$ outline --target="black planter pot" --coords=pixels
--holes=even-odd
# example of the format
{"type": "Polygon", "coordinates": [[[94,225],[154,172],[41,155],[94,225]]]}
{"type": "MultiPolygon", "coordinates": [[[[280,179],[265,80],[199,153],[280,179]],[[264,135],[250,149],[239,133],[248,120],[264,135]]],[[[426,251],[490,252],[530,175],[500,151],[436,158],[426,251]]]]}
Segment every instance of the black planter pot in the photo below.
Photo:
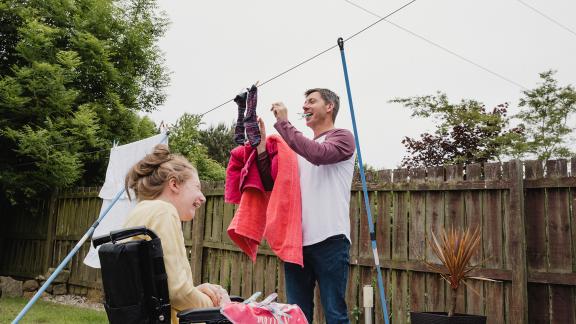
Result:
{"type": "Polygon", "coordinates": [[[410,312],[411,324],[486,324],[486,316],[478,315],[458,314],[454,314],[454,316],[448,317],[446,312],[410,312]]]}

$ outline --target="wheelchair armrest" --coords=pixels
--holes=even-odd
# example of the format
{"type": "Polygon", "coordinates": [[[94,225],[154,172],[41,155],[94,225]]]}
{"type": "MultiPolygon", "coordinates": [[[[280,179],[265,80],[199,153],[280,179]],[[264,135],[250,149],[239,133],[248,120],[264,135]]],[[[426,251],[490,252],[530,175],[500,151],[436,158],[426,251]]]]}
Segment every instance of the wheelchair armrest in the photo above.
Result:
{"type": "Polygon", "coordinates": [[[245,299],[239,296],[230,296],[231,301],[234,302],[243,302],[244,300],[245,299]]]}
{"type": "Polygon", "coordinates": [[[179,320],[179,323],[202,323],[219,322],[227,319],[220,313],[220,307],[210,307],[212,308],[207,308],[191,309],[182,311],[177,313],[177,316],[179,320]]]}
{"type": "MultiPolygon", "coordinates": [[[[227,322],[225,316],[220,313],[220,307],[214,307],[210,308],[191,309],[182,311],[177,314],[180,323],[201,323],[205,322],[208,323],[215,322],[213,323],[227,322]]],[[[241,297],[237,296],[230,296],[231,301],[236,302],[242,302],[245,300],[241,297]]]]}

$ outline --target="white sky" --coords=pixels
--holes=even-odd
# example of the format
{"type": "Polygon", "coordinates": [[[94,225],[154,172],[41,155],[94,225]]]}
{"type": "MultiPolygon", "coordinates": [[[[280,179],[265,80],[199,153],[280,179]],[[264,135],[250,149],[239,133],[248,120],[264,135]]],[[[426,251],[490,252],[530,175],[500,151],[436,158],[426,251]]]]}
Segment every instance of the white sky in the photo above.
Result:
{"type": "MultiPolygon", "coordinates": [[[[243,88],[258,80],[262,82],[333,45],[340,36],[346,38],[378,19],[342,0],[305,1],[299,0],[286,1],[258,0],[230,1],[217,0],[205,1],[159,0],[159,5],[168,15],[172,23],[160,46],[164,52],[172,76],[166,104],[149,116],[158,123],[162,120],[172,123],[185,112],[200,114],[232,98],[243,88]]],[[[468,98],[483,101],[489,109],[500,103],[510,102],[511,113],[515,112],[522,89],[439,49],[383,21],[345,44],[346,55],[364,162],[379,168],[396,168],[406,152],[400,140],[405,136],[417,137],[421,132],[433,130],[432,122],[410,118],[410,111],[397,104],[387,103],[391,98],[432,94],[439,90],[446,92],[452,101],[468,98]]],[[[534,88],[539,80],[538,73],[550,69],[558,70],[556,77],[561,85],[576,84],[576,35],[552,23],[515,0],[419,0],[388,19],[528,88],[534,88]]],[[[290,121],[307,135],[313,134],[295,114],[301,111],[304,90],[315,87],[330,88],[340,95],[341,107],[336,126],[352,130],[340,55],[336,48],[259,89],[258,113],[266,122],[268,133],[274,133],[274,119],[269,109],[272,102],[281,100],[288,106],[290,121]]],[[[524,0],[530,5],[571,29],[576,31],[576,0],[524,0]]],[[[350,0],[382,17],[409,1],[350,0]]],[[[236,115],[236,108],[233,102],[205,115],[204,122],[208,125],[223,121],[231,124],[236,115]]]]}

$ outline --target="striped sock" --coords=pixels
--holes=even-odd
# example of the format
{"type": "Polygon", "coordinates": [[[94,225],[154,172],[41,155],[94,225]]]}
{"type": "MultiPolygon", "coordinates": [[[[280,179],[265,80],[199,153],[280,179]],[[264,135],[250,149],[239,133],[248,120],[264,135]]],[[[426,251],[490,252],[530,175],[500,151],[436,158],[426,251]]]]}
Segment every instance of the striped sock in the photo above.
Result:
{"type": "Polygon", "coordinates": [[[246,107],[246,102],[247,92],[242,93],[237,95],[234,99],[238,107],[238,113],[237,122],[235,126],[234,137],[234,141],[239,145],[244,145],[245,141],[244,114],[246,107]]]}
{"type": "Polygon", "coordinates": [[[246,133],[251,146],[256,147],[260,142],[260,131],[258,126],[256,110],[257,102],[257,86],[253,85],[248,92],[246,104],[247,106],[247,110],[246,115],[244,119],[244,128],[246,129],[246,133]]]}

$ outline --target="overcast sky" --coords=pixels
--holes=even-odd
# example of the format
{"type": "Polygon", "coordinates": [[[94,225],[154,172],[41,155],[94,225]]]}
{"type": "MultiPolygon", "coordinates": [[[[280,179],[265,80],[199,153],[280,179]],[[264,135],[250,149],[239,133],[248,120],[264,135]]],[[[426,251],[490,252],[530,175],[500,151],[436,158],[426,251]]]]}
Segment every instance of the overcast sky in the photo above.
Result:
{"type": "MultiPolygon", "coordinates": [[[[484,102],[488,108],[509,101],[512,113],[516,112],[522,86],[533,89],[539,81],[538,73],[551,69],[558,70],[557,77],[561,85],[576,84],[576,1],[525,0],[526,3],[569,28],[571,32],[551,22],[515,0],[419,0],[388,19],[393,22],[438,44],[512,81],[506,81],[442,50],[384,21],[369,29],[346,43],[346,55],[363,157],[366,163],[379,168],[396,168],[406,152],[400,140],[405,136],[414,136],[434,128],[430,121],[410,118],[410,110],[388,102],[392,98],[432,94],[439,90],[447,93],[452,102],[467,98],[484,102]]],[[[236,93],[258,80],[262,82],[333,45],[340,36],[346,38],[379,19],[343,0],[305,1],[300,0],[282,1],[263,0],[225,1],[214,0],[208,1],[158,0],[160,8],[166,12],[172,24],[160,44],[171,72],[171,85],[167,90],[168,98],[164,106],[150,115],[158,123],[162,120],[172,123],[185,112],[199,114],[234,97],[236,93]]],[[[273,101],[282,101],[288,106],[290,121],[307,135],[312,134],[296,113],[301,111],[306,88],[329,87],[341,96],[341,109],[335,127],[352,128],[339,51],[335,48],[310,62],[261,87],[258,100],[258,113],[266,122],[268,133],[273,133],[274,118],[269,109],[273,101]]],[[[349,0],[383,17],[409,1],[349,0]]],[[[232,123],[236,114],[235,103],[230,103],[204,116],[206,125],[222,122],[232,123]]]]}

